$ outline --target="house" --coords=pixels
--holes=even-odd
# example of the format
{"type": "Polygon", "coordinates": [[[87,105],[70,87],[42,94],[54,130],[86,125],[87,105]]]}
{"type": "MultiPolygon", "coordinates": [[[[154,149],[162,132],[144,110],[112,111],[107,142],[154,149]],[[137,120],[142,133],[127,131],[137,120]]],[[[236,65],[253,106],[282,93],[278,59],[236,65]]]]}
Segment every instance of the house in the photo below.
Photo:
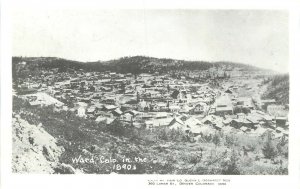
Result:
{"type": "Polygon", "coordinates": [[[147,120],[145,121],[146,129],[148,129],[152,130],[154,128],[154,124],[153,120],[147,120]]]}
{"type": "Polygon", "coordinates": [[[207,116],[203,119],[200,121],[203,123],[209,125],[215,122],[216,118],[214,117],[216,116],[211,115],[207,116]]]}
{"type": "Polygon", "coordinates": [[[155,118],[158,119],[163,119],[168,117],[168,114],[165,112],[158,112],[157,114],[156,112],[155,118]]]}
{"type": "Polygon", "coordinates": [[[138,114],[139,114],[139,112],[132,110],[126,112],[121,116],[121,120],[124,121],[129,122],[133,122],[138,114]]]}
{"type": "Polygon", "coordinates": [[[169,108],[170,112],[175,112],[173,113],[178,112],[179,112],[180,108],[180,106],[176,105],[170,105],[169,108]]]}
{"type": "Polygon", "coordinates": [[[276,119],[272,116],[268,115],[265,115],[261,118],[263,118],[265,125],[268,125],[266,126],[271,125],[273,124],[273,120],[274,120],[276,119]]]}
{"type": "Polygon", "coordinates": [[[256,117],[258,116],[249,115],[245,118],[251,123],[251,127],[256,129],[258,124],[259,124],[259,123],[261,119],[262,118],[256,117]]]}
{"type": "Polygon", "coordinates": [[[175,119],[174,117],[170,123],[169,123],[168,127],[171,129],[176,129],[174,130],[178,129],[185,130],[183,131],[187,130],[187,129],[183,121],[177,117],[175,117],[175,119]]]}
{"type": "Polygon", "coordinates": [[[219,131],[223,128],[223,126],[222,122],[216,122],[212,124],[213,128],[214,128],[219,131]]]}
{"type": "Polygon", "coordinates": [[[77,111],[77,115],[80,117],[85,117],[86,116],[85,111],[86,113],[86,108],[82,106],[78,108],[77,111]]]}
{"type": "Polygon", "coordinates": [[[286,126],[287,118],[288,117],[275,117],[276,125],[278,127],[285,127],[286,126]]]}
{"type": "Polygon", "coordinates": [[[255,109],[254,108],[253,103],[251,98],[247,97],[241,97],[237,99],[237,106],[244,108],[249,108],[251,110],[255,109]]]}
{"type": "Polygon", "coordinates": [[[223,124],[226,125],[230,125],[232,121],[232,118],[225,118],[227,119],[223,120],[223,124]]]}
{"type": "Polygon", "coordinates": [[[180,110],[178,111],[181,113],[188,113],[194,108],[191,106],[187,106],[189,105],[186,104],[182,105],[180,110]]]}
{"type": "Polygon", "coordinates": [[[251,129],[245,126],[243,126],[239,129],[242,130],[243,132],[247,132],[251,131],[251,129]]]}
{"type": "Polygon", "coordinates": [[[149,110],[149,106],[147,102],[143,100],[141,100],[138,104],[138,110],[141,111],[148,111],[149,110]]]}
{"type": "Polygon", "coordinates": [[[284,130],[282,127],[278,127],[275,129],[277,133],[281,133],[285,132],[285,128],[284,130]]]}
{"type": "Polygon", "coordinates": [[[178,101],[178,102],[182,103],[186,103],[188,100],[188,94],[186,90],[175,90],[171,95],[171,96],[173,99],[177,99],[178,101]]]}
{"type": "Polygon", "coordinates": [[[224,95],[222,96],[217,99],[216,100],[215,115],[223,116],[228,115],[232,115],[233,113],[233,108],[232,103],[228,95],[224,95]]]}
{"type": "Polygon", "coordinates": [[[259,127],[259,128],[255,130],[255,134],[258,136],[264,136],[265,134],[268,130],[268,129],[261,127],[259,127]]]}
{"type": "Polygon", "coordinates": [[[215,115],[223,116],[228,115],[232,115],[233,113],[233,107],[231,106],[227,106],[223,107],[217,106],[215,110],[215,115]]]}
{"type": "Polygon", "coordinates": [[[168,126],[171,122],[173,119],[174,118],[171,118],[167,117],[169,118],[155,119],[154,120],[154,126],[168,126]]]}
{"type": "Polygon", "coordinates": [[[246,114],[241,112],[242,113],[236,113],[237,117],[237,118],[244,119],[246,118],[246,114]]]}
{"type": "Polygon", "coordinates": [[[231,126],[237,129],[241,128],[242,127],[244,122],[243,119],[239,118],[237,119],[233,119],[231,123],[231,126]]]}
{"type": "Polygon", "coordinates": [[[59,106],[63,106],[64,104],[64,103],[60,101],[45,93],[35,93],[37,94],[32,94],[24,95],[24,97],[28,100],[30,105],[33,106],[39,106],[37,105],[44,106],[55,105],[59,106]]]}
{"type": "Polygon", "coordinates": [[[103,111],[111,111],[119,107],[116,106],[114,105],[104,105],[103,107],[103,111]]]}
{"type": "Polygon", "coordinates": [[[117,100],[113,97],[106,97],[106,99],[102,100],[102,103],[107,104],[114,105],[116,101],[117,100]]]}
{"type": "Polygon", "coordinates": [[[99,117],[100,115],[100,117],[113,118],[114,116],[114,114],[112,112],[98,111],[96,115],[99,117]]]}
{"type": "Polygon", "coordinates": [[[102,122],[106,124],[111,124],[115,119],[107,117],[98,116],[95,121],[98,123],[102,122]]]}
{"type": "Polygon", "coordinates": [[[192,113],[196,114],[200,114],[204,112],[205,110],[206,104],[204,103],[198,103],[200,104],[196,104],[192,110],[192,113]]]}
{"type": "Polygon", "coordinates": [[[166,111],[167,109],[167,104],[162,102],[161,102],[154,104],[153,109],[153,111],[166,111]]]}
{"type": "Polygon", "coordinates": [[[123,113],[120,109],[121,108],[116,108],[118,109],[114,109],[111,113],[116,117],[120,117],[123,113]]]}
{"type": "Polygon", "coordinates": [[[139,75],[139,78],[145,80],[151,79],[153,76],[151,74],[143,73],[139,75]]]}
{"type": "Polygon", "coordinates": [[[201,121],[193,117],[188,118],[184,123],[186,123],[184,124],[192,128],[193,127],[197,126],[197,127],[201,125],[202,125],[201,121]]]}
{"type": "Polygon", "coordinates": [[[95,114],[96,110],[96,107],[94,106],[92,106],[88,108],[87,107],[86,114],[95,114]]]}
{"type": "Polygon", "coordinates": [[[272,104],[276,104],[276,100],[274,99],[264,99],[266,100],[261,100],[261,104],[262,108],[266,110],[268,106],[272,104]]]}
{"type": "Polygon", "coordinates": [[[225,93],[232,94],[233,92],[229,89],[228,88],[225,92],[225,93]]]}
{"type": "Polygon", "coordinates": [[[42,104],[38,101],[29,101],[30,106],[36,107],[40,107],[41,105],[42,104]]]}

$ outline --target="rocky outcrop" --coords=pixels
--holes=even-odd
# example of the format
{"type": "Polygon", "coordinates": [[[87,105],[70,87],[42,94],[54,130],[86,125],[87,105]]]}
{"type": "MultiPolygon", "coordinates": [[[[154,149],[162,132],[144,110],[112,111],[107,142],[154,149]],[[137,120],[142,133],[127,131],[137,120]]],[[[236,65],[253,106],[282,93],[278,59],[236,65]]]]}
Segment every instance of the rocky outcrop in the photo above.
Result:
{"type": "Polygon", "coordinates": [[[13,143],[12,160],[12,171],[16,173],[56,173],[55,169],[62,166],[59,163],[59,156],[64,152],[64,148],[57,145],[56,139],[49,134],[43,129],[41,124],[37,125],[32,125],[23,119],[18,115],[13,115],[12,134],[13,143]]]}

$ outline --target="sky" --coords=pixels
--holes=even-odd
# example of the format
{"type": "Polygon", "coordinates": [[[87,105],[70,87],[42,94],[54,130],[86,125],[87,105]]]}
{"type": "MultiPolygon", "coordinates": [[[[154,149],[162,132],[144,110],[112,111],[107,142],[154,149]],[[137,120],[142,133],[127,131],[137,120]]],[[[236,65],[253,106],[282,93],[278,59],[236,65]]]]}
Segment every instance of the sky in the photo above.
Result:
{"type": "Polygon", "coordinates": [[[170,58],[188,60],[219,61],[229,61],[248,64],[281,72],[288,72],[289,52],[289,43],[288,12],[280,10],[182,10],[143,9],[135,10],[68,9],[53,9],[45,10],[23,9],[14,11],[12,16],[13,46],[13,56],[49,56],[81,61],[92,61],[116,59],[120,57],[142,55],[163,58],[170,58]]]}

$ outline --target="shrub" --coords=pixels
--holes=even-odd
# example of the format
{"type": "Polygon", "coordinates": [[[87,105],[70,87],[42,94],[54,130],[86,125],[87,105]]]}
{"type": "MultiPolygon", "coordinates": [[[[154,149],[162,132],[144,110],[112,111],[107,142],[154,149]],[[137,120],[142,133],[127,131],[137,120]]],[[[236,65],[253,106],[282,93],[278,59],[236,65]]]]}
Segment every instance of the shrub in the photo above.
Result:
{"type": "Polygon", "coordinates": [[[212,141],[215,145],[216,146],[220,145],[221,140],[219,135],[216,133],[215,133],[212,138],[212,141]]]}
{"type": "Polygon", "coordinates": [[[239,175],[240,173],[240,171],[239,171],[237,163],[238,163],[238,158],[236,153],[235,150],[233,150],[229,159],[226,159],[221,163],[222,167],[221,173],[225,175],[239,175]]]}
{"type": "Polygon", "coordinates": [[[106,126],[107,131],[114,135],[119,136],[124,136],[126,131],[126,129],[123,125],[119,120],[116,120],[114,121],[109,125],[106,126]]]}
{"type": "Polygon", "coordinates": [[[226,135],[225,138],[225,144],[227,147],[231,147],[236,145],[237,143],[237,138],[233,135],[226,135]]]}
{"type": "Polygon", "coordinates": [[[269,131],[266,136],[266,140],[263,147],[262,148],[262,152],[265,157],[269,159],[271,159],[275,157],[276,157],[277,153],[275,148],[273,144],[272,143],[271,133],[269,131]]]}

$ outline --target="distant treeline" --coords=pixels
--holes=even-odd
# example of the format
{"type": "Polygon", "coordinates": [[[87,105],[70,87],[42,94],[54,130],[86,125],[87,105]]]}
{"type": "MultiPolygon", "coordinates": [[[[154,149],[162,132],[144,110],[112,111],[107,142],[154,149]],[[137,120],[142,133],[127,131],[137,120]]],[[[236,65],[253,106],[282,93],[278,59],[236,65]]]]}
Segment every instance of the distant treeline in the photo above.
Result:
{"type": "Polygon", "coordinates": [[[15,64],[23,61],[30,65],[34,67],[53,68],[58,68],[60,72],[64,72],[70,69],[77,70],[82,69],[86,71],[112,71],[120,73],[130,73],[134,74],[147,73],[153,73],[155,72],[164,73],[172,71],[183,70],[191,71],[198,70],[206,70],[214,66],[217,68],[222,66],[233,67],[237,67],[241,69],[252,71],[253,70],[258,70],[260,69],[249,65],[242,64],[229,62],[217,62],[195,61],[190,61],[178,60],[162,58],[157,58],[141,56],[134,56],[132,57],[125,57],[118,59],[108,61],[86,62],[81,62],[75,61],[52,57],[13,57],[12,60],[13,64],[15,64]]]}

